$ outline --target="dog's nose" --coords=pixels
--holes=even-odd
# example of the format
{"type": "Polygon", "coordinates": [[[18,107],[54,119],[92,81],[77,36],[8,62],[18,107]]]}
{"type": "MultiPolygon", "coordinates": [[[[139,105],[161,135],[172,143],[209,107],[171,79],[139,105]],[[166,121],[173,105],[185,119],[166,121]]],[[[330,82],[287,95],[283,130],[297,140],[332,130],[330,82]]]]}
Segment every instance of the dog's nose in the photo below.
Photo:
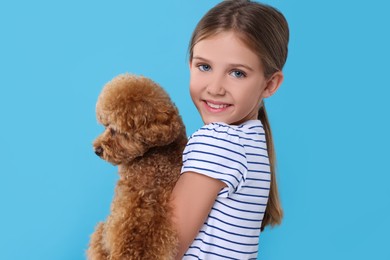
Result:
{"type": "Polygon", "coordinates": [[[95,148],[95,154],[99,156],[99,157],[102,156],[103,152],[103,148],[101,146],[97,146],[99,147],[95,148]]]}

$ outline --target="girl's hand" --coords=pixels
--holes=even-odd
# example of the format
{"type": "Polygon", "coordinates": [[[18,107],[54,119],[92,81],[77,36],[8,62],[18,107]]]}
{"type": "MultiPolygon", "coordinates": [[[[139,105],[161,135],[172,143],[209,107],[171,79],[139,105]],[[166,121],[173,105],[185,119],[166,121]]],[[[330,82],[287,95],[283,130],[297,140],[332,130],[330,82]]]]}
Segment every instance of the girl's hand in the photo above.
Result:
{"type": "Polygon", "coordinates": [[[174,214],[174,220],[175,226],[178,232],[179,244],[178,253],[176,259],[181,259],[196,236],[204,223],[211,209],[220,190],[227,186],[223,182],[204,175],[193,172],[185,172],[180,177],[172,193],[172,199],[174,214]]]}

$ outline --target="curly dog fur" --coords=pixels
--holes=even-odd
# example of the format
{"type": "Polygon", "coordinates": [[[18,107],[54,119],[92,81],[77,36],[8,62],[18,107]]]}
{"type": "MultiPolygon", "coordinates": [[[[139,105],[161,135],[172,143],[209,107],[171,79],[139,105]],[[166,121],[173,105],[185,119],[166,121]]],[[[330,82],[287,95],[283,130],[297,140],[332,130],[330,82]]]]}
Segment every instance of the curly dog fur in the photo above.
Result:
{"type": "Polygon", "coordinates": [[[187,141],[184,125],[177,109],[165,91],[155,83],[148,78],[124,74],[115,78],[104,87],[98,99],[96,109],[98,121],[106,127],[104,131],[94,142],[94,148],[97,155],[118,167],[120,177],[115,188],[115,194],[111,207],[111,212],[106,221],[98,224],[95,231],[92,235],[87,253],[89,260],[109,259],[115,260],[124,259],[173,259],[176,253],[177,241],[175,230],[171,222],[172,216],[172,211],[169,205],[170,194],[179,176],[182,157],[182,152],[187,141]]]}

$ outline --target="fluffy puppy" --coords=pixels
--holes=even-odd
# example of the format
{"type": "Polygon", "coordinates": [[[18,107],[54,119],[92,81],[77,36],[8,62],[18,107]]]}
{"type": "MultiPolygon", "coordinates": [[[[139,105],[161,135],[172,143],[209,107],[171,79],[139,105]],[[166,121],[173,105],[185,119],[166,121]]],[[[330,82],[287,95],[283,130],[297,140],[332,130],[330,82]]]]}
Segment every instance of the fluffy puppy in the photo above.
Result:
{"type": "Polygon", "coordinates": [[[187,141],[184,125],[177,109],[163,89],[148,78],[125,74],[117,77],[105,85],[98,99],[96,109],[98,121],[105,126],[104,132],[95,140],[93,145],[96,154],[106,161],[118,166],[120,177],[116,186],[110,214],[105,222],[99,223],[91,237],[89,248],[87,252],[88,258],[92,260],[107,259],[113,260],[126,259],[173,259],[176,253],[177,237],[171,219],[172,210],[169,205],[170,195],[180,173],[182,153],[187,141]]]}

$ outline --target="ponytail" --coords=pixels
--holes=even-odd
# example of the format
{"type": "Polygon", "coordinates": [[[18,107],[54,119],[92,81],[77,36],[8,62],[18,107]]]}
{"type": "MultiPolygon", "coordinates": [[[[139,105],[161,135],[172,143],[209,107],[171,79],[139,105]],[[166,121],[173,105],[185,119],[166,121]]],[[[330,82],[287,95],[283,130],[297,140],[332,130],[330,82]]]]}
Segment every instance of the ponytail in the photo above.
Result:
{"type": "Polygon", "coordinates": [[[283,211],[281,207],[277,185],[276,174],[276,168],[275,166],[276,162],[276,158],[272,136],[271,130],[263,99],[258,115],[258,119],[262,122],[265,132],[269,162],[270,162],[271,178],[270,191],[267,205],[264,217],[262,223],[261,230],[263,230],[265,226],[270,225],[272,226],[280,224],[283,217],[283,211]]]}

